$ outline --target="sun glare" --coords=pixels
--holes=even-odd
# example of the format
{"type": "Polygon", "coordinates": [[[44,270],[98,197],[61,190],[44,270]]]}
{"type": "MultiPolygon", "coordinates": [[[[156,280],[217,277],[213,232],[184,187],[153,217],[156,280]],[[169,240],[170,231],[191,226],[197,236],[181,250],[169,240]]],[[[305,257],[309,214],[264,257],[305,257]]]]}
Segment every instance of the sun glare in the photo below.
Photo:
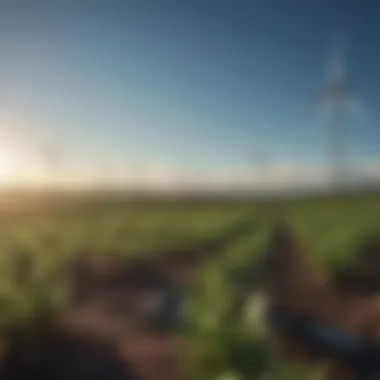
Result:
{"type": "Polygon", "coordinates": [[[3,185],[8,184],[12,182],[17,179],[18,169],[18,163],[14,154],[5,150],[0,150],[0,185],[3,185]]]}

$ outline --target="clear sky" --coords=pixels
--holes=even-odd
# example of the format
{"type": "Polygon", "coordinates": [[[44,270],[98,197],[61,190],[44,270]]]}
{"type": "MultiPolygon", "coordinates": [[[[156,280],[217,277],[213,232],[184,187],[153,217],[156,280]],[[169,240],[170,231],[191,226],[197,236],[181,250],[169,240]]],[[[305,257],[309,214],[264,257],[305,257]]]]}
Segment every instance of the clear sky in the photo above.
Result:
{"type": "Polygon", "coordinates": [[[183,170],[212,170],[217,167],[246,165],[265,155],[271,162],[323,162],[325,158],[326,124],[309,108],[313,98],[324,85],[329,50],[336,30],[344,30],[348,48],[347,66],[355,91],[370,110],[371,121],[355,120],[348,123],[346,135],[352,161],[379,154],[380,130],[376,111],[380,109],[380,49],[378,43],[380,32],[380,2],[367,0],[106,0],[25,1],[15,0],[0,3],[0,124],[1,144],[8,145],[29,157],[46,144],[54,143],[62,146],[66,168],[93,167],[103,171],[122,170],[129,166],[174,166],[183,170]]]}

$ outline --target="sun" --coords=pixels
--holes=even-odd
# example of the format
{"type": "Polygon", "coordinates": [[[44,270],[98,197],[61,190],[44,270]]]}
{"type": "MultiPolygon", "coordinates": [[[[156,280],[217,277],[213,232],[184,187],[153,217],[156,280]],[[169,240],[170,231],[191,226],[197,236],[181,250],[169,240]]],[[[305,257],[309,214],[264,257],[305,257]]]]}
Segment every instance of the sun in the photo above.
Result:
{"type": "Polygon", "coordinates": [[[9,184],[13,182],[18,179],[19,165],[16,155],[11,152],[0,148],[0,185],[4,185],[9,184]]]}

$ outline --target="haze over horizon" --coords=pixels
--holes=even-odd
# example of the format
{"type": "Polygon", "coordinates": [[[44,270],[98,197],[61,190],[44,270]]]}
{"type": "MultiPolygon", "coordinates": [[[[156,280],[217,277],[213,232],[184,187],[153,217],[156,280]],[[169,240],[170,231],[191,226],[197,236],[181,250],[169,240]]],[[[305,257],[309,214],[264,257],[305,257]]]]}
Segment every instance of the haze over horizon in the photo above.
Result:
{"type": "Polygon", "coordinates": [[[259,1],[195,0],[95,1],[91,2],[34,2],[18,1],[0,4],[0,78],[3,84],[0,88],[0,154],[5,148],[8,153],[0,156],[0,181],[3,161],[15,160],[13,172],[5,169],[8,181],[31,183],[41,177],[41,149],[50,144],[62,152],[62,160],[57,167],[57,178],[50,179],[73,184],[96,182],[124,183],[143,181],[151,186],[177,186],[189,182],[203,186],[224,186],[241,183],[259,186],[263,181],[278,186],[297,183],[321,186],[327,177],[326,132],[327,118],[310,106],[326,82],[326,72],[332,41],[337,30],[343,30],[347,44],[347,69],[353,89],[369,110],[371,118],[346,117],[347,160],[359,167],[362,175],[380,179],[379,141],[380,135],[377,111],[380,107],[380,78],[377,36],[380,31],[380,3],[348,0],[273,0],[259,1]]]}

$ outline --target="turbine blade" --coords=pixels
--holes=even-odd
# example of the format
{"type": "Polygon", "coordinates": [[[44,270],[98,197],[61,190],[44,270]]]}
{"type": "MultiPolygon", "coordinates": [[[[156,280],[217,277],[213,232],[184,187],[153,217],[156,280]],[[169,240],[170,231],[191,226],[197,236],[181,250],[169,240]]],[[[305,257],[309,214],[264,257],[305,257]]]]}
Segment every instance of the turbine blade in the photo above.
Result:
{"type": "Polygon", "coordinates": [[[345,64],[346,58],[346,53],[342,37],[338,35],[338,37],[333,45],[331,52],[330,58],[327,69],[327,79],[328,83],[340,83],[345,80],[346,72],[345,64]]]}
{"type": "Polygon", "coordinates": [[[328,69],[328,82],[330,83],[334,83],[343,81],[345,73],[344,68],[343,59],[339,54],[338,52],[335,52],[331,59],[328,69]]]}

